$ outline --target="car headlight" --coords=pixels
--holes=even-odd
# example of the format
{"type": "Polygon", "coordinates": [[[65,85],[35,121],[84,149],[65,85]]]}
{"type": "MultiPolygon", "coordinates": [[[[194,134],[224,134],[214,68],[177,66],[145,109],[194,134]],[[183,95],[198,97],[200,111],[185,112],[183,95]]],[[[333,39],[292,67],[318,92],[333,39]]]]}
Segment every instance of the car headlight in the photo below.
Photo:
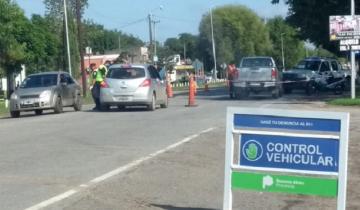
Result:
{"type": "Polygon", "coordinates": [[[11,96],[12,101],[13,100],[17,100],[19,97],[16,93],[12,93],[11,96]]]}
{"type": "Polygon", "coordinates": [[[40,96],[41,99],[49,99],[51,96],[51,91],[45,91],[41,93],[40,96]]]}

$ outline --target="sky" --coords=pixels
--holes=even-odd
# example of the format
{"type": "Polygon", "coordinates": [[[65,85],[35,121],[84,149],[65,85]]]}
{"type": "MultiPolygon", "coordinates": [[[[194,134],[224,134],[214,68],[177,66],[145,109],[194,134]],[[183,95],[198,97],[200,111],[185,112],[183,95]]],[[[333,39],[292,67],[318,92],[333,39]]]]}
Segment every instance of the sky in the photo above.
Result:
{"type": "MultiPolygon", "coordinates": [[[[270,4],[271,0],[89,0],[89,6],[85,12],[84,18],[93,20],[94,22],[102,24],[108,29],[117,29],[141,39],[147,43],[149,39],[149,29],[147,19],[148,14],[152,13],[155,17],[160,22],[156,24],[156,40],[163,42],[170,37],[176,37],[181,33],[185,33],[198,34],[198,28],[203,14],[209,13],[209,9],[228,4],[240,4],[246,6],[254,11],[261,17],[269,18],[277,15],[286,16],[287,12],[287,6],[282,3],[274,5],[270,4]]],[[[25,12],[29,18],[32,14],[45,14],[45,8],[42,0],[16,0],[19,5],[25,12]]]]}

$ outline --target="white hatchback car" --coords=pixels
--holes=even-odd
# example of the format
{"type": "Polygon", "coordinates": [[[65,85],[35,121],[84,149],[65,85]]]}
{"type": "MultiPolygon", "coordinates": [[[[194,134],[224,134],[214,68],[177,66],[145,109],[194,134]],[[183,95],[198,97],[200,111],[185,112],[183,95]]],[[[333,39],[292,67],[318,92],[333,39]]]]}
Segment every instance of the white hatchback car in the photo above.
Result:
{"type": "Polygon", "coordinates": [[[150,111],[155,110],[157,105],[159,105],[163,108],[168,108],[168,99],[166,91],[166,81],[160,77],[159,73],[153,65],[144,65],[114,64],[109,69],[105,81],[101,86],[100,96],[101,110],[108,110],[112,106],[118,106],[119,110],[128,106],[147,106],[150,111]]]}

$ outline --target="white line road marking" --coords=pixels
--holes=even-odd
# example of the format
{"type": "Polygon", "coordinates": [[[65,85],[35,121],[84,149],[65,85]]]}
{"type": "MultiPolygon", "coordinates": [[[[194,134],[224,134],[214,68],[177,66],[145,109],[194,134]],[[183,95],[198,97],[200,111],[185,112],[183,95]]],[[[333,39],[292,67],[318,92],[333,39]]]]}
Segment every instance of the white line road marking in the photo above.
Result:
{"type": "Polygon", "coordinates": [[[160,150],[149,155],[136,160],[126,165],[109,172],[94,179],[87,183],[79,185],[78,187],[51,198],[33,206],[25,209],[26,210],[39,210],[49,206],[55,203],[70,197],[75,194],[95,185],[112,177],[118,175],[135,167],[150,159],[151,159],[157,156],[173,149],[198,137],[202,134],[204,134],[212,131],[216,128],[213,127],[208,129],[204,130],[197,134],[189,136],[182,140],[165,148],[165,149],[160,150]]]}

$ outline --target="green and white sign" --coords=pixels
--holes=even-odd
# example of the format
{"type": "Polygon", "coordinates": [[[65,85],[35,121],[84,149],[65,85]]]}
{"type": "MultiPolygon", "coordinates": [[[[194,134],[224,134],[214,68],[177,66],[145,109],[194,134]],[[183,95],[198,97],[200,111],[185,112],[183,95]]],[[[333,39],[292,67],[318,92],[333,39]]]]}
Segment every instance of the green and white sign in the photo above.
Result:
{"type": "Polygon", "coordinates": [[[233,190],[251,190],[256,191],[329,197],[337,199],[337,210],[346,210],[348,144],[349,134],[349,113],[312,111],[235,107],[228,107],[227,114],[224,187],[223,210],[232,210],[233,200],[233,190]]]}
{"type": "Polygon", "coordinates": [[[327,197],[336,197],[338,189],[338,181],[334,179],[317,178],[311,177],[295,176],[275,175],[258,173],[232,172],[232,188],[235,188],[268,192],[275,192],[295,194],[312,195],[322,196],[327,197]]]}

